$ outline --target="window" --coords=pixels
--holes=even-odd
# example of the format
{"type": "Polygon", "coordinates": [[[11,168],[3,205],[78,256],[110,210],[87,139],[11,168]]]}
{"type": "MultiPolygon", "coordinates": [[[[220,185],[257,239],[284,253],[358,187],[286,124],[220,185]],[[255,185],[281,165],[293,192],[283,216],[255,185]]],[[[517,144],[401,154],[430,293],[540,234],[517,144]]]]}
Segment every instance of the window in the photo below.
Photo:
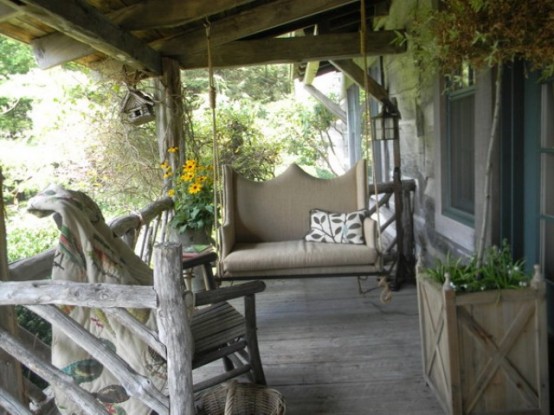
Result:
{"type": "Polygon", "coordinates": [[[446,109],[445,160],[443,173],[445,177],[443,184],[443,195],[442,206],[444,215],[470,226],[474,225],[475,203],[475,91],[474,71],[468,66],[463,66],[458,75],[447,80],[446,109]]]}

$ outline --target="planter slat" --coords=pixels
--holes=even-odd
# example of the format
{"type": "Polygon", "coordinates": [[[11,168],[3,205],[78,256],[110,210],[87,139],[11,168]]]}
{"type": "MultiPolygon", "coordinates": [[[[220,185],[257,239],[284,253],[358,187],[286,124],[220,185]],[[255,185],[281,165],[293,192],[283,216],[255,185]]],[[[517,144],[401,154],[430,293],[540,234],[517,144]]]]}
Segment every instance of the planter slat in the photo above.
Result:
{"type": "Polygon", "coordinates": [[[419,273],[417,278],[424,375],[427,382],[446,412],[450,414],[478,414],[482,415],[504,413],[549,414],[547,343],[544,283],[534,283],[532,288],[459,294],[428,279],[425,274],[419,273]]]}

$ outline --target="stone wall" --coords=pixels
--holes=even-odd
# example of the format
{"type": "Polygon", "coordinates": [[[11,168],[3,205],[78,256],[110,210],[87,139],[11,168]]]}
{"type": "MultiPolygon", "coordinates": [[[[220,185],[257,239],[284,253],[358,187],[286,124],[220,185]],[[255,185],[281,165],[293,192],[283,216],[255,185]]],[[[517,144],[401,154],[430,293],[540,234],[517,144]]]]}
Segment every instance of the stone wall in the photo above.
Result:
{"type": "MultiPolygon", "coordinates": [[[[468,255],[470,252],[455,241],[444,236],[438,231],[435,222],[435,213],[436,199],[441,195],[436,183],[438,153],[436,143],[440,129],[436,125],[436,100],[440,99],[441,92],[438,86],[437,77],[421,71],[414,61],[410,43],[407,50],[404,54],[384,56],[383,62],[385,77],[385,86],[391,96],[397,99],[401,115],[400,128],[400,140],[403,178],[415,179],[417,186],[414,203],[415,209],[414,217],[415,237],[418,254],[422,254],[429,265],[436,257],[442,258],[447,251],[457,255],[468,255]]],[[[389,15],[376,21],[377,28],[391,30],[404,29],[409,30],[414,15],[424,7],[430,7],[432,0],[393,0],[389,15]]],[[[376,60],[373,64],[379,64],[376,60]]]]}

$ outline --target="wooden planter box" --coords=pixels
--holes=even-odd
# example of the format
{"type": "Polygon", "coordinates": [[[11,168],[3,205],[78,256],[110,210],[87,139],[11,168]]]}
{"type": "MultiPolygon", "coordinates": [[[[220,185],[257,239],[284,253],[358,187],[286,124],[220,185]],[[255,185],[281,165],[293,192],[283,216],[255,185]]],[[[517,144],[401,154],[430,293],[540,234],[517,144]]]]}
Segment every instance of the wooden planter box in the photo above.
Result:
{"type": "Polygon", "coordinates": [[[547,333],[544,282],[537,276],[533,279],[532,288],[459,294],[448,288],[444,288],[421,273],[417,275],[417,285],[424,377],[447,414],[549,414],[547,333]]]}

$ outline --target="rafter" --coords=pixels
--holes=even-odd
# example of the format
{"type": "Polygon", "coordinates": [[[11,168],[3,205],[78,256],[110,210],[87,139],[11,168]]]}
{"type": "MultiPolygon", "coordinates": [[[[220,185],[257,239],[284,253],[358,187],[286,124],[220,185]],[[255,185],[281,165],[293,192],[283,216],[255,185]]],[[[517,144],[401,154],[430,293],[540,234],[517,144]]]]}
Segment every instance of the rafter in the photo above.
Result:
{"type": "MultiPolygon", "coordinates": [[[[277,0],[259,7],[250,9],[236,15],[218,20],[211,25],[211,41],[214,46],[249,36],[269,28],[287,24],[296,20],[318,13],[334,9],[344,5],[352,3],[359,0],[324,0],[316,2],[310,1],[286,0],[277,0]]],[[[191,54],[206,49],[206,36],[205,29],[190,32],[152,45],[157,49],[167,54],[191,54]]]]}
{"type": "Polygon", "coordinates": [[[362,88],[365,88],[367,83],[368,92],[378,100],[384,104],[390,106],[390,108],[395,108],[391,101],[388,93],[385,88],[369,75],[364,75],[364,70],[352,60],[332,60],[330,63],[349,77],[362,88]]]}
{"type": "Polygon", "coordinates": [[[204,18],[209,15],[216,14],[231,8],[237,7],[251,2],[255,0],[190,0],[186,1],[180,0],[149,0],[137,3],[111,13],[108,16],[110,20],[127,30],[143,30],[156,28],[173,27],[188,23],[195,20],[204,18]]]}
{"type": "Polygon", "coordinates": [[[13,18],[13,17],[21,12],[11,7],[0,2],[0,22],[13,18]]]}
{"type": "Polygon", "coordinates": [[[111,22],[91,6],[80,0],[22,0],[32,12],[50,26],[76,40],[88,44],[95,49],[132,67],[157,74],[161,73],[161,58],[158,53],[140,40],[111,22]]]}
{"type": "MultiPolygon", "coordinates": [[[[343,60],[361,55],[358,33],[346,33],[342,34],[335,34],[289,38],[275,38],[233,42],[212,48],[212,62],[215,67],[223,67],[242,66],[258,64],[281,63],[291,63],[333,59],[338,60],[343,60]]],[[[399,46],[393,42],[397,35],[394,31],[370,32],[366,43],[367,47],[366,54],[376,56],[390,54],[401,53],[405,51],[405,46],[399,46]]],[[[193,54],[184,54],[178,58],[180,64],[183,69],[207,67],[207,56],[205,52],[193,54]]]]}

